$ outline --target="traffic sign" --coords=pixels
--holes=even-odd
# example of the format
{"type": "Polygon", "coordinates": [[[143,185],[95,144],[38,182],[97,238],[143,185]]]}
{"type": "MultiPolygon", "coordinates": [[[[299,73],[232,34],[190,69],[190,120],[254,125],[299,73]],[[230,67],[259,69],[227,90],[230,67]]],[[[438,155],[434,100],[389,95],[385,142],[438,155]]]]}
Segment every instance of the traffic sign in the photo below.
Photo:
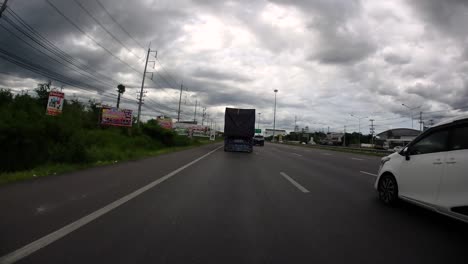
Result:
{"type": "Polygon", "coordinates": [[[260,133],[262,132],[261,129],[255,129],[255,133],[261,134],[260,133]]]}

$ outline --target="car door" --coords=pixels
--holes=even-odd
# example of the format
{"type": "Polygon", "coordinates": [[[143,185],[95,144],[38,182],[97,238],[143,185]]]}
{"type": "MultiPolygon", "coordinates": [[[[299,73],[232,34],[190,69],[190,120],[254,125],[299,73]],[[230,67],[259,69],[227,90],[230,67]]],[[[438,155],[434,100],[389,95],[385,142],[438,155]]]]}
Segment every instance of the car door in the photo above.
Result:
{"type": "Polygon", "coordinates": [[[409,159],[404,160],[400,168],[398,181],[399,193],[401,196],[427,204],[435,204],[439,188],[441,176],[444,172],[446,155],[448,140],[448,128],[442,129],[435,129],[425,135],[410,145],[408,149],[409,159]]]}
{"type": "Polygon", "coordinates": [[[447,152],[446,167],[445,175],[442,177],[438,200],[439,205],[460,213],[467,214],[468,216],[468,123],[456,125],[452,128],[450,136],[449,151],[447,152]]]}

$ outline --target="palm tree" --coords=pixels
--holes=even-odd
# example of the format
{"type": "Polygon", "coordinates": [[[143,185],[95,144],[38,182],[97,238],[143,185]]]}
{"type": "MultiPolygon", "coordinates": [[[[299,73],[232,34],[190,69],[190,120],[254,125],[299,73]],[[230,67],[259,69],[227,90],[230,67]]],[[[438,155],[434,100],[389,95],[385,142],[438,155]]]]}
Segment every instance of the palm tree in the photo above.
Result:
{"type": "Polygon", "coordinates": [[[122,84],[120,84],[116,87],[118,88],[117,92],[118,90],[117,106],[117,108],[119,108],[121,93],[122,95],[125,91],[125,86],[122,84]]]}

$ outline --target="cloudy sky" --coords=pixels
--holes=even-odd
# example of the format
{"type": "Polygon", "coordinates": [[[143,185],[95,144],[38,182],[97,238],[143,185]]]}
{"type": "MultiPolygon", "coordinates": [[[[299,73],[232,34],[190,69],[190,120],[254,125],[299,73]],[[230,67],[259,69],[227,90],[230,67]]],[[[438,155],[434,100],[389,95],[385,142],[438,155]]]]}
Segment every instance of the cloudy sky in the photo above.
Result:
{"type": "MultiPolygon", "coordinates": [[[[273,121],[274,89],[278,89],[277,100],[277,128],[293,130],[296,116],[298,126],[341,131],[346,124],[348,131],[358,131],[358,119],[350,115],[364,117],[361,122],[363,134],[369,132],[369,118],[375,119],[376,131],[399,127],[411,127],[410,111],[401,104],[419,108],[412,111],[417,120],[420,110],[426,123],[457,115],[468,109],[468,0],[394,0],[390,1],[316,0],[225,1],[209,0],[10,0],[7,9],[0,20],[0,88],[9,88],[16,92],[31,90],[39,83],[47,80],[46,74],[63,81],[66,96],[84,101],[91,98],[114,104],[118,82],[127,85],[123,107],[136,110],[136,94],[141,83],[144,61],[149,43],[152,50],[158,51],[156,62],[148,64],[148,78],[145,82],[146,94],[143,115],[148,118],[164,113],[173,117],[177,117],[180,83],[185,84],[182,99],[182,119],[192,119],[196,100],[221,127],[225,107],[255,108],[261,115],[261,127],[271,127],[273,121]],[[11,63],[12,56],[26,64],[36,66],[36,74],[11,63]],[[19,30],[25,32],[34,39],[40,38],[48,51],[19,30]],[[30,26],[38,34],[30,33],[21,21],[30,26]],[[41,75],[37,74],[37,66],[41,67],[41,75]]],[[[53,81],[54,86],[62,86],[61,82],[53,81]]],[[[420,128],[416,120],[413,127],[420,128]]]]}

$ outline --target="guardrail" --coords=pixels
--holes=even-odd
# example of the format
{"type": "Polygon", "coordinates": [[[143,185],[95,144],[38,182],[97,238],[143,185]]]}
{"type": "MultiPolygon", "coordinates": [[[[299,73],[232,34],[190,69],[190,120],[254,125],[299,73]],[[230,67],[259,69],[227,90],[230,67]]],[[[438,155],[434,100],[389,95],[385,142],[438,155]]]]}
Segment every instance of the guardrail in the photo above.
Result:
{"type": "MultiPolygon", "coordinates": [[[[313,145],[305,144],[300,144],[288,142],[283,142],[282,144],[305,147],[311,148],[324,149],[335,151],[350,152],[367,154],[371,154],[381,156],[385,156],[390,154],[394,151],[377,149],[363,148],[354,148],[339,146],[319,145],[320,144],[313,145]]],[[[280,144],[282,143],[277,143],[280,144]]]]}

